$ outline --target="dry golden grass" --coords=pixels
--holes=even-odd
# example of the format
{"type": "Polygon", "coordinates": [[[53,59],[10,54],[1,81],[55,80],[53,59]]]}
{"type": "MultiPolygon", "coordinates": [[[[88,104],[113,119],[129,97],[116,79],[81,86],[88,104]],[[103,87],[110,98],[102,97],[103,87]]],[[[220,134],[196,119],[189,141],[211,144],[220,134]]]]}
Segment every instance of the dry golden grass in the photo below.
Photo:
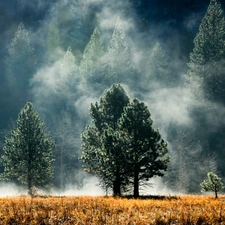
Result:
{"type": "Polygon", "coordinates": [[[152,199],[140,200],[120,198],[104,197],[58,197],[42,198],[38,197],[34,198],[25,197],[3,198],[0,199],[0,224],[36,224],[40,225],[49,224],[68,224],[91,225],[115,225],[119,224],[124,225],[148,225],[152,224],[156,225],[195,224],[225,224],[225,204],[223,195],[217,200],[210,196],[183,196],[176,198],[172,198],[157,200],[152,199]]]}

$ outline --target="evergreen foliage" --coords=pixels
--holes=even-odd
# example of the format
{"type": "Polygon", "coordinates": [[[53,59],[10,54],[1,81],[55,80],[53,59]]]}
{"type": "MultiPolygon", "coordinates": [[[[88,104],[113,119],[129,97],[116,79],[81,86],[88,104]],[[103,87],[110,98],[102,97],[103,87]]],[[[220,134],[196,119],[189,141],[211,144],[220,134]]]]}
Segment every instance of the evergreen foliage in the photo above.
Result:
{"type": "Polygon", "coordinates": [[[97,66],[97,65],[104,53],[103,41],[100,33],[98,29],[99,28],[95,28],[93,33],[88,43],[85,48],[83,55],[83,58],[80,65],[80,70],[85,73],[86,76],[90,77],[94,75],[93,72],[97,66]]]}
{"type": "Polygon", "coordinates": [[[224,112],[225,98],[225,69],[225,22],[223,10],[219,0],[211,0],[206,12],[200,24],[198,32],[194,40],[194,46],[193,50],[190,54],[190,60],[188,64],[189,69],[187,73],[188,89],[189,87],[194,97],[192,100],[193,106],[190,111],[195,127],[193,131],[193,136],[196,136],[200,141],[202,147],[206,153],[206,154],[213,155],[214,153],[212,149],[215,149],[217,163],[219,171],[224,175],[223,164],[224,152],[219,146],[224,146],[224,139],[221,135],[224,131],[224,126],[221,122],[224,116],[222,112],[224,112]]]}
{"type": "Polygon", "coordinates": [[[151,51],[150,55],[148,57],[147,63],[148,61],[147,70],[147,82],[151,87],[152,83],[156,88],[156,89],[160,86],[170,87],[175,81],[173,77],[171,75],[171,70],[168,57],[167,56],[160,43],[158,42],[157,42],[151,51]]]}
{"type": "Polygon", "coordinates": [[[90,32],[93,28],[92,21],[92,15],[89,15],[89,11],[84,9],[85,6],[83,1],[77,1],[70,0],[66,1],[59,1],[53,5],[52,9],[51,7],[51,12],[53,16],[52,18],[53,22],[57,24],[60,31],[59,35],[61,47],[66,50],[69,46],[73,49],[79,50],[76,53],[80,53],[83,49],[88,40],[88,37],[90,32]]]}
{"type": "Polygon", "coordinates": [[[215,194],[215,198],[219,197],[218,196],[218,192],[222,190],[224,187],[222,181],[221,183],[221,178],[220,178],[215,174],[211,172],[207,172],[209,173],[207,175],[208,179],[206,179],[200,184],[202,188],[202,192],[209,192],[207,191],[214,192],[215,194]]]}
{"type": "Polygon", "coordinates": [[[121,195],[121,189],[125,190],[132,183],[134,187],[134,197],[139,197],[139,186],[140,182],[145,183],[154,176],[163,176],[163,171],[167,170],[167,164],[169,160],[167,144],[161,137],[158,130],[155,131],[152,127],[152,121],[150,117],[150,113],[145,104],[136,99],[129,103],[129,99],[120,85],[113,85],[110,89],[105,91],[104,95],[100,98],[100,103],[92,104],[90,110],[94,126],[87,126],[85,131],[82,135],[82,154],[81,158],[85,163],[86,170],[95,174],[100,177],[102,183],[105,188],[113,188],[113,195],[121,195]]]}
{"type": "Polygon", "coordinates": [[[31,46],[30,41],[29,35],[24,26],[23,23],[20,23],[16,32],[15,33],[10,46],[8,50],[8,56],[6,60],[6,64],[8,76],[7,78],[10,86],[12,87],[19,86],[24,92],[24,88],[28,89],[27,85],[32,75],[36,61],[36,58],[33,47],[31,46]]]}
{"type": "Polygon", "coordinates": [[[26,102],[31,100],[29,90],[30,79],[31,79],[36,70],[37,62],[35,53],[33,48],[30,42],[30,38],[28,33],[23,24],[24,23],[20,23],[15,33],[10,46],[8,50],[8,55],[5,62],[6,70],[6,82],[7,90],[11,90],[7,94],[9,97],[8,101],[10,110],[10,115],[14,118],[14,115],[12,116],[12,112],[18,111],[23,107],[26,102]]]}
{"type": "Polygon", "coordinates": [[[11,45],[9,49],[9,55],[12,57],[20,58],[22,56],[30,57],[32,60],[32,56],[34,56],[33,49],[30,44],[30,41],[28,33],[25,28],[23,24],[24,23],[20,23],[16,32],[15,33],[14,37],[12,40],[11,45]]]}
{"type": "Polygon", "coordinates": [[[71,73],[75,73],[73,72],[76,71],[77,67],[76,69],[75,57],[72,52],[71,46],[70,48],[69,46],[62,60],[61,66],[63,75],[67,75],[71,73]]]}
{"type": "Polygon", "coordinates": [[[122,177],[123,169],[123,165],[121,165],[122,156],[120,159],[120,155],[122,155],[122,149],[118,141],[116,144],[114,141],[118,135],[116,131],[118,127],[117,124],[118,119],[120,118],[123,111],[124,106],[128,105],[129,99],[127,95],[122,86],[118,84],[114,84],[111,88],[105,91],[99,102],[94,103],[96,104],[91,104],[90,113],[92,120],[93,126],[87,126],[82,136],[82,140],[83,142],[81,147],[82,151],[81,159],[85,164],[85,169],[98,175],[102,182],[104,187],[109,188],[113,188],[114,195],[120,195],[124,177],[122,177]],[[110,148],[106,147],[111,144],[110,148]],[[118,169],[114,170],[115,166],[118,169]],[[114,145],[111,145],[113,141],[114,145]]]}
{"type": "Polygon", "coordinates": [[[211,0],[206,13],[199,27],[199,31],[196,36],[194,40],[194,48],[190,55],[190,62],[188,63],[189,69],[187,78],[190,84],[193,89],[194,93],[200,97],[206,97],[211,100],[216,100],[224,103],[225,89],[225,80],[224,67],[225,63],[224,59],[225,53],[225,21],[223,11],[220,4],[218,0],[211,0]],[[203,94],[201,91],[202,88],[203,94]]]}
{"type": "Polygon", "coordinates": [[[60,67],[58,72],[59,72],[57,79],[57,83],[56,87],[57,91],[56,92],[58,95],[58,99],[62,99],[67,100],[68,96],[68,94],[71,98],[74,94],[75,90],[74,91],[74,86],[81,81],[80,75],[78,70],[78,66],[76,64],[76,59],[73,53],[72,54],[72,49],[69,47],[68,47],[66,52],[62,58],[60,60],[60,67]]]}
{"type": "Polygon", "coordinates": [[[134,81],[134,71],[131,60],[130,52],[126,38],[126,35],[120,18],[118,18],[111,38],[107,54],[104,57],[102,65],[102,72],[106,77],[106,81],[108,85],[112,85],[114,83],[129,83],[133,85],[134,81]]]}
{"type": "Polygon", "coordinates": [[[181,129],[176,131],[176,134],[173,134],[172,139],[169,139],[170,147],[170,162],[168,165],[168,171],[165,176],[164,180],[168,187],[181,193],[200,193],[199,180],[205,178],[205,171],[209,170],[214,172],[217,171],[217,164],[215,154],[207,155],[205,150],[201,145],[200,141],[197,140],[194,136],[186,130],[181,129]],[[191,161],[191,167],[189,166],[191,161]]]}
{"type": "Polygon", "coordinates": [[[102,37],[101,38],[101,34],[98,29],[99,28],[95,28],[93,33],[88,43],[85,48],[83,53],[83,57],[80,64],[80,70],[81,76],[84,80],[88,86],[94,90],[98,89],[102,89],[101,86],[103,82],[104,84],[104,78],[105,77],[101,76],[100,69],[100,67],[103,55],[105,54],[102,37]]]}
{"type": "Polygon", "coordinates": [[[125,167],[130,173],[129,175],[132,179],[134,189],[133,195],[135,198],[139,197],[139,188],[140,182],[144,183],[154,176],[164,176],[163,171],[166,171],[169,160],[167,144],[161,137],[159,130],[154,130],[152,127],[153,120],[150,117],[150,112],[145,104],[137,99],[133,99],[125,108],[119,121],[119,126],[120,130],[124,132],[126,143],[123,147],[126,152],[125,167]]]}
{"type": "Polygon", "coordinates": [[[49,57],[53,58],[54,59],[55,59],[57,52],[57,51],[60,47],[61,46],[60,37],[59,28],[58,28],[56,23],[54,20],[53,22],[49,24],[47,40],[48,53],[49,57]]]}
{"type": "Polygon", "coordinates": [[[76,144],[76,140],[74,136],[73,124],[71,116],[67,111],[62,111],[55,122],[54,123],[54,131],[51,133],[54,135],[55,139],[56,146],[54,150],[55,159],[54,172],[54,182],[56,186],[59,186],[61,191],[65,190],[66,186],[66,184],[73,184],[82,185],[78,183],[78,181],[76,175],[78,168],[77,168],[79,164],[78,159],[78,154],[75,150],[76,144]]]}
{"type": "Polygon", "coordinates": [[[54,161],[52,151],[54,147],[54,142],[47,133],[43,129],[44,124],[41,120],[38,114],[33,107],[32,103],[28,102],[21,110],[18,116],[16,128],[13,129],[10,136],[5,138],[5,144],[3,148],[4,154],[2,157],[2,164],[4,168],[4,171],[2,175],[3,178],[19,182],[21,184],[27,185],[28,193],[31,194],[33,186],[42,187],[49,182],[53,176],[53,163],[54,161]]]}
{"type": "MultiPolygon", "coordinates": [[[[18,111],[29,101],[33,101],[50,125],[51,133],[55,136],[57,145],[54,152],[56,157],[55,176],[60,171],[60,177],[54,177],[55,187],[63,189],[67,183],[80,183],[77,178],[80,165],[77,156],[80,152],[80,135],[88,121],[87,106],[107,88],[116,82],[121,82],[136,96],[142,99],[150,99],[154,112],[158,110],[161,128],[167,135],[172,155],[168,170],[167,184],[175,190],[185,190],[190,193],[200,190],[199,182],[207,171],[216,172],[212,168],[217,165],[222,177],[225,177],[224,161],[225,153],[223,149],[225,145],[224,133],[225,127],[223,120],[225,114],[224,107],[225,103],[224,22],[223,10],[224,2],[219,0],[201,1],[149,1],[145,0],[136,2],[131,0],[112,3],[107,1],[73,0],[59,1],[51,0],[47,3],[22,0],[13,2],[2,1],[0,9],[1,19],[0,26],[1,30],[0,41],[0,106],[0,148],[3,153],[4,137],[8,131],[10,124],[16,120],[18,111]],[[189,68],[187,79],[193,92],[183,86],[183,82],[188,54],[193,47],[191,43],[199,22],[201,25],[194,41],[194,49],[190,55],[189,68]],[[174,104],[181,106],[174,121],[169,121],[167,115],[175,113],[174,104]],[[116,23],[113,31],[112,23],[119,13],[122,17],[116,23]],[[201,23],[200,18],[207,5],[210,1],[208,9],[201,23]],[[186,137],[178,134],[184,128],[186,137]],[[183,102],[174,97],[181,94],[183,102]],[[156,40],[164,45],[157,44],[152,48],[156,40]],[[69,115],[70,119],[64,118],[63,113],[69,115]]],[[[98,101],[98,107],[94,103],[92,107],[98,130],[94,121],[90,126],[89,132],[96,140],[103,152],[108,152],[109,158],[101,156],[103,163],[108,167],[101,170],[102,174],[101,180],[104,187],[114,189],[114,193],[121,193],[120,189],[127,188],[126,184],[134,180],[132,176],[124,177],[127,172],[121,163],[125,158],[128,138],[119,128],[118,120],[113,129],[107,126],[111,119],[107,117],[108,110],[104,110],[107,120],[106,124],[98,122],[103,118],[103,108],[98,101]],[[111,170],[118,171],[119,175],[109,174],[111,170]]],[[[99,160],[90,158],[93,162],[93,167],[98,166],[99,160]]]]}

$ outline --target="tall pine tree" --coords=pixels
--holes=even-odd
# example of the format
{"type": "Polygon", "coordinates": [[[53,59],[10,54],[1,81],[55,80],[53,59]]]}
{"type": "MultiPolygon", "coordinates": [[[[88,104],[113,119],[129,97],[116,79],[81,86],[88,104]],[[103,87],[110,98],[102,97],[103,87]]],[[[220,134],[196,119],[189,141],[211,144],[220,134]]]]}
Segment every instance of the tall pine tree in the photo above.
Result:
{"type": "Polygon", "coordinates": [[[167,56],[160,43],[158,42],[157,42],[151,51],[149,56],[148,57],[147,62],[148,60],[147,71],[147,83],[145,79],[145,85],[148,85],[148,88],[152,89],[157,88],[160,86],[164,87],[168,87],[172,84],[173,84],[175,80],[171,75],[171,69],[169,64],[169,60],[167,56]]]}
{"type": "Polygon", "coordinates": [[[99,102],[94,103],[96,104],[91,104],[90,114],[91,114],[93,126],[87,126],[82,136],[82,140],[83,142],[81,147],[82,153],[81,158],[85,165],[86,170],[92,172],[98,176],[102,181],[104,186],[112,188],[114,195],[121,195],[121,188],[124,182],[123,170],[123,166],[121,162],[123,153],[121,147],[118,142],[114,142],[116,138],[117,123],[123,111],[124,106],[128,104],[129,100],[128,96],[120,84],[115,84],[109,89],[105,91],[99,102]]]}
{"type": "Polygon", "coordinates": [[[137,99],[133,99],[125,108],[119,121],[119,129],[123,134],[124,132],[125,142],[122,146],[126,152],[126,159],[124,163],[124,167],[130,172],[129,176],[132,180],[134,193],[133,194],[135,198],[139,197],[139,189],[140,183],[147,182],[151,178],[155,176],[162,176],[165,174],[162,172],[167,170],[167,164],[169,160],[167,144],[162,138],[158,130],[154,130],[152,126],[153,121],[150,117],[150,112],[145,104],[137,99]]]}
{"type": "Polygon", "coordinates": [[[100,33],[97,27],[95,29],[88,43],[85,48],[80,66],[80,70],[85,73],[86,76],[90,77],[94,75],[93,72],[99,61],[103,55],[104,53],[103,41],[100,33]]]}
{"type": "Polygon", "coordinates": [[[187,79],[189,83],[195,94],[201,97],[206,97],[211,100],[225,103],[224,97],[225,95],[225,75],[224,71],[225,65],[224,59],[225,55],[225,23],[223,11],[220,4],[218,0],[211,0],[206,13],[199,27],[199,31],[196,36],[194,40],[194,48],[190,55],[190,62],[188,63],[189,69],[187,79]],[[203,92],[202,94],[201,89],[203,92]]]}
{"type": "Polygon", "coordinates": [[[49,24],[47,40],[48,54],[51,59],[56,60],[57,60],[58,54],[57,50],[58,51],[61,45],[60,39],[60,35],[58,27],[56,23],[56,21],[53,21],[49,24]]]}
{"type": "Polygon", "coordinates": [[[19,182],[19,183],[27,185],[28,193],[32,195],[32,187],[36,186],[41,187],[46,184],[50,182],[53,175],[53,163],[54,161],[52,151],[54,147],[54,142],[47,133],[43,129],[44,124],[41,120],[38,114],[33,107],[32,103],[28,102],[21,110],[18,117],[17,122],[17,126],[12,131],[10,136],[5,138],[5,144],[3,149],[4,153],[2,157],[2,164],[4,168],[4,171],[2,175],[3,178],[19,182]]]}
{"type": "Polygon", "coordinates": [[[33,48],[30,42],[29,34],[22,23],[20,23],[15,33],[10,46],[8,50],[8,54],[5,65],[6,67],[6,85],[9,92],[5,95],[9,97],[8,99],[8,104],[7,108],[10,108],[9,112],[11,117],[16,119],[15,112],[20,110],[24,105],[27,102],[31,100],[30,98],[31,94],[29,89],[30,81],[36,71],[36,56],[33,48]]]}
{"type": "Polygon", "coordinates": [[[102,72],[105,77],[105,80],[106,84],[111,85],[114,83],[119,83],[134,84],[134,78],[133,80],[134,73],[134,69],[132,65],[131,59],[131,55],[123,26],[122,22],[120,18],[118,18],[111,38],[109,47],[108,52],[104,57],[102,64],[102,72]]]}
{"type": "Polygon", "coordinates": [[[34,66],[36,62],[36,58],[33,47],[31,46],[30,41],[29,35],[23,24],[24,23],[20,23],[9,48],[8,52],[8,56],[6,60],[7,74],[8,72],[7,76],[9,83],[9,85],[14,88],[15,91],[15,86],[22,89],[23,91],[27,91],[29,80],[32,76],[34,71],[34,66]]]}
{"type": "Polygon", "coordinates": [[[74,137],[74,133],[76,129],[74,126],[77,125],[73,123],[71,114],[67,111],[62,111],[55,119],[53,126],[55,130],[51,131],[55,138],[56,147],[54,153],[55,157],[54,180],[55,186],[60,188],[61,192],[65,189],[66,185],[70,185],[75,184],[77,180],[76,173],[77,173],[79,164],[78,159],[78,154],[76,150],[76,140],[74,137]]]}
{"type": "Polygon", "coordinates": [[[104,81],[104,77],[101,76],[100,69],[101,62],[102,58],[105,53],[103,45],[103,41],[101,35],[101,34],[97,28],[95,28],[95,29],[87,45],[86,45],[80,65],[80,70],[81,76],[87,85],[89,89],[92,88],[95,90],[102,89],[101,86],[104,81]]]}
{"type": "Polygon", "coordinates": [[[80,75],[78,71],[78,68],[76,64],[76,59],[73,53],[72,54],[72,50],[69,46],[66,52],[62,58],[61,57],[60,64],[59,73],[57,79],[56,92],[58,96],[58,99],[63,99],[67,101],[68,101],[68,97],[71,98],[74,94],[76,90],[75,88],[76,86],[80,81],[80,75]]]}

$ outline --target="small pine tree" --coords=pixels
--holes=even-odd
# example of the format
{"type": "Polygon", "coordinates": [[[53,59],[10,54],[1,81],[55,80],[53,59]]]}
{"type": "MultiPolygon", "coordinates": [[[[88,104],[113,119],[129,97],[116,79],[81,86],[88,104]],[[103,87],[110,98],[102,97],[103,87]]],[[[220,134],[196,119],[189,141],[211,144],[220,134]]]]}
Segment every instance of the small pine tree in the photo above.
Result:
{"type": "Polygon", "coordinates": [[[33,107],[32,103],[28,102],[21,110],[18,117],[17,122],[16,128],[12,130],[10,137],[6,137],[5,144],[3,148],[4,154],[2,157],[2,164],[4,168],[4,171],[1,178],[8,180],[15,180],[22,184],[27,185],[28,190],[28,194],[32,194],[32,187],[41,186],[45,184],[50,181],[53,176],[53,163],[54,161],[52,151],[54,147],[54,142],[49,136],[43,129],[44,124],[41,120],[38,114],[33,107]]]}
{"type": "Polygon", "coordinates": [[[202,188],[201,192],[215,192],[215,198],[219,197],[218,196],[218,191],[222,190],[224,187],[222,181],[221,183],[221,178],[220,178],[215,174],[211,172],[210,173],[209,171],[207,175],[208,179],[205,179],[200,185],[202,188]]]}

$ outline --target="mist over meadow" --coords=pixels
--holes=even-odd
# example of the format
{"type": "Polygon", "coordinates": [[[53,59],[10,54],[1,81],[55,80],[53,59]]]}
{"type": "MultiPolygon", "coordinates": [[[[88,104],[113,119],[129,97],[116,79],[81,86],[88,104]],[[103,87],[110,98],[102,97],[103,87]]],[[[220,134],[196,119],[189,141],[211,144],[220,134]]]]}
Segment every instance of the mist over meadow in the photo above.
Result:
{"type": "MultiPolygon", "coordinates": [[[[99,0],[52,0],[47,3],[43,1],[12,0],[0,4],[0,135],[0,153],[3,154],[5,136],[9,134],[14,126],[20,109],[28,102],[32,102],[45,123],[47,130],[56,143],[54,154],[56,160],[54,166],[54,178],[48,188],[54,189],[55,193],[90,194],[89,189],[96,190],[96,194],[105,193],[97,185],[97,179],[83,170],[81,162],[79,158],[81,154],[81,140],[80,135],[91,121],[89,110],[91,103],[97,102],[105,90],[110,88],[114,83],[121,83],[130,98],[137,98],[146,103],[150,110],[154,128],[159,129],[162,136],[168,143],[170,159],[168,170],[163,178],[150,180],[154,187],[144,188],[144,193],[150,194],[185,193],[200,193],[200,183],[209,171],[216,172],[224,181],[225,177],[224,159],[225,153],[224,147],[225,143],[224,135],[225,129],[225,99],[224,92],[219,92],[219,98],[212,98],[208,97],[209,90],[201,86],[188,85],[189,56],[195,46],[193,42],[210,1],[135,1],[130,0],[114,2],[99,0]],[[156,192],[155,186],[161,191],[156,192]]],[[[225,1],[220,0],[223,10],[225,6],[225,1]]],[[[221,68],[224,69],[224,65],[221,61],[221,68]]],[[[214,68],[213,64],[208,67],[214,68]]]]}

